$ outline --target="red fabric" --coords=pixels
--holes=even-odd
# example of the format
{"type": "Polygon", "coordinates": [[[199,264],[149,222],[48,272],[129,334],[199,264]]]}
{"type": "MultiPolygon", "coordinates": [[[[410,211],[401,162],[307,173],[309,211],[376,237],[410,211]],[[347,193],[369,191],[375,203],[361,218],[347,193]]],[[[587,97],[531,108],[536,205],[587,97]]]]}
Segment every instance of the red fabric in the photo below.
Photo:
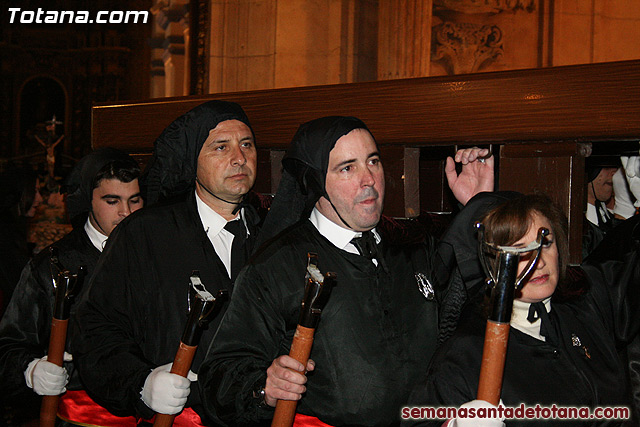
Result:
{"type": "Polygon", "coordinates": [[[190,408],[185,408],[174,420],[173,426],[176,427],[204,426],[199,416],[195,411],[190,408]]]}
{"type": "MultiPolygon", "coordinates": [[[[133,416],[123,417],[119,417],[112,414],[92,400],[85,391],[81,390],[69,391],[60,396],[58,411],[58,417],[66,421],[76,424],[91,426],[110,427],[134,427],[138,425],[137,419],[133,416]]],[[[173,427],[204,427],[198,414],[190,408],[185,408],[174,420],[173,427]]]]}
{"type": "MultiPolygon", "coordinates": [[[[190,408],[185,408],[179,415],[174,418],[173,427],[204,427],[199,416],[195,411],[190,408]]],[[[152,424],[155,417],[148,421],[152,424]]]]}
{"type": "Polygon", "coordinates": [[[333,427],[321,421],[318,418],[310,416],[297,413],[294,420],[293,427],[333,427]]]}
{"type": "Polygon", "coordinates": [[[58,417],[64,420],[77,424],[106,427],[135,427],[137,422],[135,417],[119,417],[112,414],[92,400],[83,389],[82,390],[68,391],[60,396],[58,411],[58,417]]]}

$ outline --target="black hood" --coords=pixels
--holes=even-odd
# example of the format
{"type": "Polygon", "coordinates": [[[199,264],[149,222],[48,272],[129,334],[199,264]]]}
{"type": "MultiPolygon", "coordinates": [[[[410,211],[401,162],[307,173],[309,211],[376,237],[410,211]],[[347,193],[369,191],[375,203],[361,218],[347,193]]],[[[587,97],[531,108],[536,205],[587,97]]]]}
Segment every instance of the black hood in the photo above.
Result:
{"type": "Polygon", "coordinates": [[[282,161],[284,169],[280,183],[271,207],[263,225],[256,247],[272,238],[286,228],[294,224],[309,214],[316,201],[323,196],[327,197],[325,183],[329,160],[329,156],[338,139],[355,129],[364,129],[369,131],[364,122],[354,117],[331,116],[318,119],[302,124],[296,133],[282,161]]]}
{"type": "Polygon", "coordinates": [[[614,167],[617,168],[621,166],[620,155],[593,155],[586,158],[585,163],[585,170],[587,174],[587,183],[592,182],[599,174],[603,168],[610,168],[614,167]]]}
{"type": "Polygon", "coordinates": [[[236,103],[225,101],[215,100],[201,104],[173,121],[154,142],[154,150],[150,162],[141,179],[146,204],[151,205],[158,201],[184,193],[194,188],[197,168],[197,160],[202,147],[210,132],[220,123],[227,120],[238,120],[244,123],[252,130],[248,118],[241,107],[236,103]]]}
{"type": "Polygon", "coordinates": [[[82,158],[73,168],[62,187],[61,192],[68,194],[66,200],[68,215],[72,223],[76,223],[78,218],[82,215],[90,212],[93,189],[95,184],[95,177],[105,166],[111,163],[116,162],[136,168],[138,167],[137,162],[127,154],[114,148],[108,147],[104,147],[94,151],[82,158]]]}
{"type": "Polygon", "coordinates": [[[332,116],[317,119],[302,124],[297,131],[282,161],[284,169],[296,178],[303,192],[316,200],[322,196],[326,196],[325,182],[328,166],[330,152],[334,147],[338,139],[355,129],[364,129],[369,131],[364,122],[354,117],[332,116]]]}

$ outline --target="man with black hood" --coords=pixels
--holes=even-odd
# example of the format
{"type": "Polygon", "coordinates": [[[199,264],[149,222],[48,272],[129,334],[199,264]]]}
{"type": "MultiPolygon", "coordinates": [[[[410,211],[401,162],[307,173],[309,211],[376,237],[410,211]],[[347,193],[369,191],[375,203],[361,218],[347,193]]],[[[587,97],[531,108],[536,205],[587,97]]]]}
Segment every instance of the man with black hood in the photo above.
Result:
{"type": "MultiPolygon", "coordinates": [[[[199,373],[199,382],[208,414],[230,424],[254,425],[271,418],[277,399],[299,400],[295,425],[391,425],[400,423],[400,407],[405,403],[412,384],[426,374],[428,361],[436,346],[438,329],[437,296],[428,281],[428,254],[423,245],[392,245],[376,227],[380,221],[385,187],[384,173],[377,144],[364,123],[355,117],[325,117],[301,125],[283,160],[284,174],[274,202],[262,230],[261,241],[277,236],[261,247],[240,275],[229,307],[199,373]],[[303,297],[307,257],[309,252],[317,254],[321,273],[336,272],[337,280],[316,331],[310,360],[306,367],[288,356],[303,297]]],[[[465,164],[462,174],[456,175],[453,159],[448,159],[446,169],[454,194],[464,204],[475,192],[493,189],[493,158],[484,159],[488,150],[469,149],[458,152],[455,158],[465,164]]]]}
{"type": "MultiPolygon", "coordinates": [[[[135,425],[135,418],[125,419],[113,416],[93,402],[85,393],[72,363],[71,353],[65,355],[65,367],[59,367],[47,361],[48,340],[50,336],[54,291],[50,266],[50,251],[48,247],[25,266],[7,310],[0,324],[0,376],[3,380],[3,396],[36,414],[33,408],[35,395],[58,395],[69,389],[60,399],[59,415],[71,424],[85,424],[87,414],[91,414],[92,424],[101,426],[116,425],[135,425]]],[[[107,238],[122,219],[143,206],[138,183],[140,169],[136,161],[125,153],[112,148],[103,148],[95,151],[81,159],[71,172],[62,190],[68,193],[66,201],[68,214],[74,230],[50,246],[58,249],[58,260],[63,267],[75,274],[80,266],[84,266],[88,277],[94,270],[107,238]]],[[[76,305],[71,305],[71,317],[75,316],[76,305]]],[[[71,335],[66,344],[69,351],[71,335]]]]}
{"type": "MultiPolygon", "coordinates": [[[[256,151],[253,133],[246,115],[238,104],[222,101],[210,101],[193,109],[174,121],[155,142],[153,157],[143,179],[147,189],[147,202],[164,201],[124,220],[109,242],[78,310],[75,324],[80,337],[73,349],[78,368],[87,388],[97,401],[116,414],[151,419],[155,413],[179,414],[175,422],[201,425],[199,413],[200,400],[197,387],[190,385],[195,375],[188,379],[169,372],[187,321],[188,285],[192,271],[198,270],[203,284],[213,296],[222,288],[231,291],[236,271],[244,262],[257,232],[255,211],[243,201],[253,185],[256,174],[256,151]],[[227,231],[235,224],[239,231],[227,231]]],[[[191,368],[196,374],[221,317],[217,315],[203,334],[191,368]]]]}
{"type": "Polygon", "coordinates": [[[587,204],[585,214],[586,220],[583,225],[583,239],[582,250],[583,258],[585,258],[594,250],[603,239],[607,232],[616,226],[620,222],[608,208],[607,205],[614,196],[613,178],[621,165],[619,156],[591,156],[587,158],[585,167],[587,174],[587,204]]]}

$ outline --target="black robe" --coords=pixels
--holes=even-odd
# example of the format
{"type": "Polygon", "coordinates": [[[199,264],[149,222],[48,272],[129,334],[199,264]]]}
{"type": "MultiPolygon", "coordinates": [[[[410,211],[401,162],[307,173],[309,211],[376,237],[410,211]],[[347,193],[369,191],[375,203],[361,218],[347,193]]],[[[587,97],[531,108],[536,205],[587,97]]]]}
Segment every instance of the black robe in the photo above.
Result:
{"type": "MultiPolygon", "coordinates": [[[[141,399],[140,394],[146,378],[152,369],[173,361],[187,320],[187,294],[192,270],[199,270],[202,281],[209,292],[215,295],[219,289],[231,289],[232,285],[227,272],[205,232],[197,210],[195,196],[192,192],[183,200],[169,204],[145,208],[127,217],[112,233],[84,297],[80,302],[73,327],[81,338],[74,342],[73,350],[77,367],[91,397],[97,402],[117,415],[131,415],[149,418],[155,414],[141,399]]],[[[196,374],[223,314],[219,312],[202,336],[191,370],[196,374]]],[[[193,385],[186,405],[201,413],[198,388],[193,385]]],[[[257,231],[251,222],[249,244],[254,240],[257,231]]]]}
{"type": "MultiPolygon", "coordinates": [[[[48,247],[37,255],[23,270],[15,292],[5,314],[0,322],[0,376],[2,380],[4,397],[12,400],[33,399],[35,394],[25,383],[24,372],[30,362],[35,358],[41,358],[47,353],[50,334],[54,293],[50,269],[50,253],[48,247]]],[[[58,247],[60,264],[73,273],[77,272],[79,266],[85,266],[87,270],[87,277],[80,293],[86,289],[88,278],[98,261],[100,253],[93,245],[83,228],[76,228],[64,237],[50,246],[58,247]]],[[[67,389],[74,390],[82,388],[72,363],[65,363],[65,367],[71,376],[67,389]]],[[[67,342],[67,351],[71,352],[70,347],[71,336],[69,334],[67,342]]],[[[71,317],[75,315],[76,303],[71,308],[71,317]]]]}
{"type": "MultiPolygon", "coordinates": [[[[624,221],[618,222],[616,226],[608,232],[602,243],[598,246],[584,262],[584,269],[605,278],[610,283],[615,284],[613,297],[615,301],[626,300],[631,303],[640,301],[640,216],[636,215],[624,221]]],[[[618,326],[616,330],[616,338],[621,348],[621,353],[626,363],[630,380],[632,403],[635,423],[640,424],[640,336],[638,332],[640,328],[640,316],[638,312],[638,305],[629,304],[617,313],[615,320],[618,326]]]]}
{"type": "Polygon", "coordinates": [[[259,419],[271,419],[274,410],[260,408],[258,400],[251,393],[265,384],[266,370],[275,358],[288,353],[297,323],[303,294],[308,251],[318,254],[320,271],[337,273],[337,282],[320,320],[310,357],[316,362],[316,370],[308,374],[307,390],[297,407],[299,413],[314,416],[331,425],[391,425],[398,422],[400,408],[407,398],[410,387],[424,375],[427,363],[436,346],[437,332],[437,304],[435,300],[427,300],[418,289],[414,273],[425,268],[412,265],[412,256],[419,252],[421,261],[425,261],[426,251],[421,245],[381,246],[388,272],[363,257],[338,249],[319,233],[309,220],[305,220],[279,235],[271,244],[263,246],[240,274],[229,308],[200,370],[199,381],[206,410],[210,416],[217,416],[230,423],[257,424],[259,419]]]}
{"type": "Polygon", "coordinates": [[[11,213],[0,211],[0,317],[3,314],[11,298],[15,288],[20,278],[21,272],[31,258],[30,244],[27,241],[27,226],[25,218],[16,218],[11,213]]]}

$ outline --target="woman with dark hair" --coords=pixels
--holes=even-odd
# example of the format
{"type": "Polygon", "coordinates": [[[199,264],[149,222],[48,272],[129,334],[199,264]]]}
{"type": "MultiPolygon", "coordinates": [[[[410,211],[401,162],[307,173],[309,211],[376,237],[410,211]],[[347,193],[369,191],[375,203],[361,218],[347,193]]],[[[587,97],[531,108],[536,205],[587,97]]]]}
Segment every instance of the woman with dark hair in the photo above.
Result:
{"type": "MultiPolygon", "coordinates": [[[[616,340],[619,330],[629,328],[637,311],[632,310],[634,301],[626,296],[624,284],[607,286],[603,276],[595,269],[588,270],[580,280],[567,278],[568,253],[567,222],[561,210],[546,196],[528,195],[509,200],[488,212],[482,219],[485,229],[485,240],[496,245],[523,247],[536,240],[539,227],[547,228],[551,233],[544,239],[540,258],[535,268],[524,280],[524,285],[515,294],[501,397],[503,404],[508,407],[530,406],[589,407],[624,405],[628,403],[625,371],[616,351],[616,340]]],[[[431,362],[426,382],[412,394],[411,406],[458,407],[475,399],[484,343],[487,304],[481,294],[462,311],[458,329],[438,350],[431,362]]],[[[448,426],[503,426],[501,419],[468,419],[458,418],[444,423],[448,426]]],[[[558,419],[534,420],[506,419],[506,426],[549,424],[555,425],[564,421],[558,419]]],[[[573,425],[624,425],[625,420],[600,420],[576,419],[573,425]]],[[[518,273],[523,272],[530,254],[520,258],[518,273]]],[[[441,426],[443,420],[430,420],[426,424],[441,426]]],[[[490,198],[497,196],[486,193],[479,197],[490,198]]],[[[478,407],[487,403],[475,400],[478,407]]]]}
{"type": "MultiPolygon", "coordinates": [[[[556,275],[551,277],[549,281],[544,282],[543,288],[531,278],[527,280],[528,286],[522,288],[516,300],[538,298],[528,298],[524,296],[535,292],[537,296],[546,295],[545,299],[556,292],[556,297],[566,294],[568,258],[568,235],[567,220],[563,213],[548,197],[541,195],[532,195],[519,197],[501,205],[487,213],[481,221],[485,227],[485,240],[499,246],[518,246],[520,241],[526,244],[536,240],[538,229],[542,227],[548,228],[551,234],[547,238],[537,268],[542,269],[547,261],[556,264],[553,269],[556,275]]],[[[521,257],[521,265],[525,266],[532,251],[521,257]]]]}
{"type": "Polygon", "coordinates": [[[37,208],[43,200],[39,191],[39,181],[35,172],[23,170],[10,170],[0,175],[0,317],[4,311],[5,307],[11,297],[13,290],[19,279],[22,269],[30,259],[32,254],[27,241],[27,219],[34,216],[37,208]]]}

